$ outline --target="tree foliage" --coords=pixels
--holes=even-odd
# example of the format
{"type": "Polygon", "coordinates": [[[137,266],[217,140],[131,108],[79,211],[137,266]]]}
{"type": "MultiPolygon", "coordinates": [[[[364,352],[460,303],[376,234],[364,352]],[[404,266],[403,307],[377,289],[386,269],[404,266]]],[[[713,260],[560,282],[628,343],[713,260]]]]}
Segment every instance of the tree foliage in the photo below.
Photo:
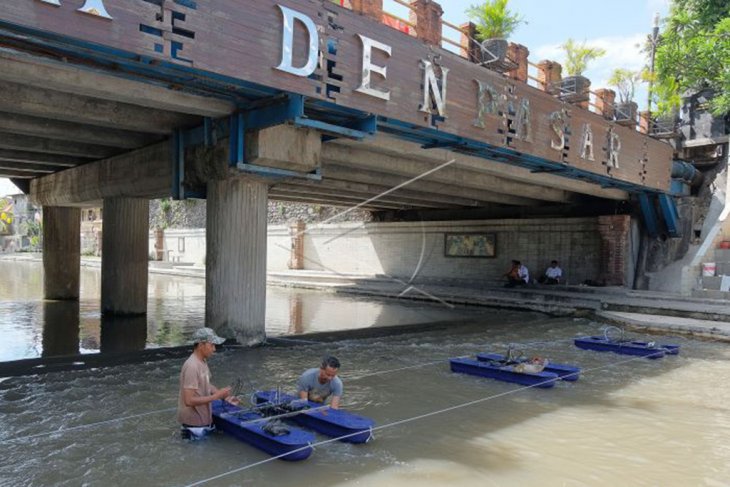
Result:
{"type": "Polygon", "coordinates": [[[632,102],[634,98],[636,85],[645,79],[644,78],[641,72],[620,68],[616,68],[613,72],[607,83],[617,88],[619,96],[620,102],[625,104],[632,102]]]}
{"type": "Polygon", "coordinates": [[[714,114],[719,115],[730,113],[730,2],[726,0],[672,0],[671,10],[656,50],[655,71],[657,108],[660,113],[667,113],[678,108],[683,94],[711,87],[715,94],[710,107],[714,114]]]}
{"type": "Polygon", "coordinates": [[[588,62],[603,56],[607,53],[604,49],[597,47],[588,47],[585,41],[579,44],[570,38],[560,47],[565,51],[566,57],[564,66],[566,73],[570,76],[581,76],[587,67],[588,62]]]}
{"type": "Polygon", "coordinates": [[[469,18],[475,22],[477,31],[478,40],[481,41],[488,39],[499,38],[505,39],[509,37],[519,25],[524,21],[523,17],[518,14],[514,13],[508,9],[508,0],[486,0],[483,4],[470,6],[466,12],[469,18]]]}

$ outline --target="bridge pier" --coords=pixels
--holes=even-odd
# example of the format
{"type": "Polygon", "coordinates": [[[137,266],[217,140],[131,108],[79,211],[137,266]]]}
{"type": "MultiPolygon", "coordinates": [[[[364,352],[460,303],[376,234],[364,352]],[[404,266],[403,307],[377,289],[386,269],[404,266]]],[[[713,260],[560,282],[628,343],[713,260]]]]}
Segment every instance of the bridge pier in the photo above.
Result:
{"type": "Polygon", "coordinates": [[[267,218],[268,184],[257,180],[240,178],[232,178],[223,180],[212,180],[207,183],[206,273],[206,325],[229,337],[235,337],[242,345],[260,344],[265,338],[266,266],[267,218]]]}
{"type": "Polygon", "coordinates": [[[126,198],[104,198],[104,230],[102,236],[102,288],[101,292],[102,314],[123,315],[147,314],[149,215],[149,204],[146,199],[126,198]]]}
{"type": "Polygon", "coordinates": [[[44,298],[52,300],[79,300],[80,259],[80,208],[47,206],[43,210],[43,256],[44,278],[44,298]]]}

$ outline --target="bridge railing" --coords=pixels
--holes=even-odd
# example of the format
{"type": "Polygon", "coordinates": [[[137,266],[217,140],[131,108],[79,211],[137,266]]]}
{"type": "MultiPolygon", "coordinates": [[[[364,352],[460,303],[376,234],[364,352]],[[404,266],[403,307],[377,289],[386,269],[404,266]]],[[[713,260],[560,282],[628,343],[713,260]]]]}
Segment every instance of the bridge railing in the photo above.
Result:
{"type": "Polygon", "coordinates": [[[650,119],[648,112],[639,113],[615,102],[615,94],[613,90],[603,88],[580,93],[571,92],[571,86],[563,81],[561,64],[546,59],[533,64],[528,58],[529,50],[524,46],[510,42],[505,62],[497,63],[484,63],[481,47],[476,39],[476,26],[470,22],[458,25],[442,19],[443,10],[437,2],[422,0],[330,0],[335,3],[373,18],[407,35],[415,36],[429,44],[438,46],[458,56],[503,74],[504,76],[537,88],[576,106],[600,115],[621,125],[658,137],[666,137],[674,133],[675,127],[671,121],[650,119]]]}

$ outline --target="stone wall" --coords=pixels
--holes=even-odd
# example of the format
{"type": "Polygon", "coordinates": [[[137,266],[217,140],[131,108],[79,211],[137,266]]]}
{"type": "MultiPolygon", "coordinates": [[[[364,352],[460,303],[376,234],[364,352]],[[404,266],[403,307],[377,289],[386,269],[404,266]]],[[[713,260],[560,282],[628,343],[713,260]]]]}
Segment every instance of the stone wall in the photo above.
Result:
{"type": "MultiPolygon", "coordinates": [[[[538,277],[554,258],[559,261],[568,283],[577,284],[588,280],[603,282],[604,270],[620,261],[628,269],[634,260],[629,235],[630,221],[627,217],[606,231],[623,232],[623,236],[617,234],[612,241],[621,245],[609,253],[603,252],[602,235],[599,231],[599,218],[504,220],[490,220],[450,222],[349,223],[307,226],[304,242],[304,269],[328,271],[347,274],[388,275],[408,279],[415,275],[415,282],[421,279],[469,279],[487,282],[498,280],[509,269],[511,259],[521,260],[529,269],[533,277],[538,277]],[[461,234],[480,233],[493,234],[496,239],[496,254],[493,258],[449,257],[444,255],[445,234],[461,234]]],[[[173,259],[200,264],[205,263],[204,230],[165,230],[165,249],[173,259]]],[[[288,225],[269,225],[268,232],[267,265],[269,272],[290,270],[292,240],[292,231],[288,225]]],[[[154,232],[150,232],[150,253],[154,253],[154,232]]],[[[622,279],[629,282],[630,276],[622,279]]]]}

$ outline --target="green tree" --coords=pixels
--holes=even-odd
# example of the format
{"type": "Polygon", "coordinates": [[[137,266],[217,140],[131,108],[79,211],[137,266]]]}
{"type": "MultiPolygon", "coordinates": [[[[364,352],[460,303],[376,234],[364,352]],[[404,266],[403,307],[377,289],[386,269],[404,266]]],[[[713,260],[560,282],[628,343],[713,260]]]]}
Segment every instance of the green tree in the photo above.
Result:
{"type": "Polygon", "coordinates": [[[655,67],[655,97],[659,113],[668,113],[680,106],[680,98],[685,92],[711,88],[715,94],[710,107],[715,116],[730,113],[730,2],[726,0],[672,0],[670,14],[656,50],[655,67]]]}
{"type": "Polygon", "coordinates": [[[466,12],[468,17],[475,21],[477,33],[477,40],[482,41],[488,39],[498,38],[507,39],[523,21],[523,17],[518,14],[511,12],[508,8],[508,0],[487,0],[483,4],[470,6],[466,12]]]}
{"type": "Polygon", "coordinates": [[[588,47],[585,41],[579,44],[572,39],[570,37],[561,47],[564,51],[566,55],[565,66],[566,73],[570,76],[581,76],[587,67],[588,62],[603,56],[607,53],[604,49],[597,47],[588,47]]]}

